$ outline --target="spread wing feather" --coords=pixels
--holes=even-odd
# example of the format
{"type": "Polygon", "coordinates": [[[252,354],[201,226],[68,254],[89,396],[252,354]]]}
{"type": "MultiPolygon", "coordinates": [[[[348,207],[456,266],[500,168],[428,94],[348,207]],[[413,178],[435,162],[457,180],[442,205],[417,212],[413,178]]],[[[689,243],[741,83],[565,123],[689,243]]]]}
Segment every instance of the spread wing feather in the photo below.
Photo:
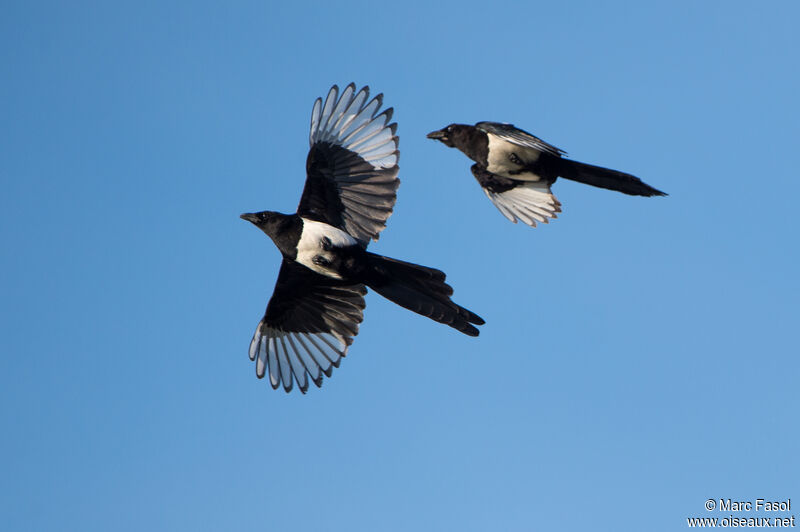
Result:
{"type": "Polygon", "coordinates": [[[334,84],[324,101],[319,97],[313,106],[309,139],[310,147],[307,159],[307,180],[298,208],[298,215],[330,224],[343,230],[355,238],[364,247],[372,240],[377,240],[393,210],[400,181],[397,177],[399,156],[396,123],[390,123],[393,111],[391,107],[379,113],[382,102],[382,94],[369,100],[369,87],[364,87],[358,91],[352,83],[341,91],[334,84]]]}
{"type": "Polygon", "coordinates": [[[277,388],[282,384],[286,392],[291,391],[295,382],[303,393],[307,392],[309,381],[320,387],[324,376],[330,377],[333,368],[338,366],[357,333],[363,317],[365,288],[363,284],[351,284],[323,276],[293,261],[284,258],[273,295],[251,341],[249,352],[250,359],[256,362],[256,374],[260,379],[268,375],[272,387],[277,388]]]}

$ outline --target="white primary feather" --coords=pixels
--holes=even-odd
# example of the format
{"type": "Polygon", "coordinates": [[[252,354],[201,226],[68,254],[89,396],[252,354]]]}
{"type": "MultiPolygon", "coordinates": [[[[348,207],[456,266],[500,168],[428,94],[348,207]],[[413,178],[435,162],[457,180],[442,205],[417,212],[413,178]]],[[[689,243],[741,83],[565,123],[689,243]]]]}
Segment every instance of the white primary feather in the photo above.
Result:
{"type": "Polygon", "coordinates": [[[324,375],[329,377],[333,367],[337,367],[347,351],[347,345],[343,338],[336,334],[321,332],[316,333],[296,332],[289,332],[266,326],[260,321],[251,343],[250,358],[256,361],[256,373],[258,378],[264,378],[268,372],[271,386],[275,389],[282,384],[287,392],[291,391],[295,382],[303,393],[307,391],[309,384],[309,379],[319,386],[324,375]]]}
{"type": "Polygon", "coordinates": [[[321,97],[316,100],[312,110],[311,125],[309,140],[311,146],[318,142],[327,142],[341,146],[356,153],[377,169],[391,168],[397,164],[397,140],[391,128],[387,124],[390,115],[388,110],[375,116],[382,102],[381,94],[366,103],[369,96],[369,87],[364,87],[356,93],[355,85],[351,83],[340,94],[337,85],[331,88],[323,105],[321,97]]]}
{"type": "Polygon", "coordinates": [[[549,220],[557,218],[557,213],[561,211],[561,204],[551,192],[548,184],[544,182],[527,182],[502,193],[496,193],[483,189],[487,196],[504,216],[515,223],[519,220],[528,225],[535,227],[537,222],[542,223],[549,223],[549,220]]]}

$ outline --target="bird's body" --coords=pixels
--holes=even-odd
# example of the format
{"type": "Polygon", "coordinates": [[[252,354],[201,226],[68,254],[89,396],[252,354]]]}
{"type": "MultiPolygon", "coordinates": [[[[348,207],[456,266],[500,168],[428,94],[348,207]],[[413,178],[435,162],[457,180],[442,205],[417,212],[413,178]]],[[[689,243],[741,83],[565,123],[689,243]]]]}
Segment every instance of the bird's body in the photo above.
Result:
{"type": "Polygon", "coordinates": [[[496,175],[523,181],[538,181],[542,179],[541,170],[536,165],[542,155],[541,151],[537,149],[513,144],[492,134],[487,134],[488,150],[485,167],[487,171],[496,175]]]}
{"type": "Polygon", "coordinates": [[[301,217],[302,231],[296,246],[296,261],[319,274],[338,279],[352,278],[358,274],[353,270],[353,266],[359,252],[365,253],[355,239],[343,231],[328,224],[307,219],[301,217]]]}
{"type": "Polygon", "coordinates": [[[356,92],[353,83],[340,93],[334,85],[325,101],[318,99],[313,108],[306,184],[296,214],[284,214],[271,211],[243,214],[242,218],[251,222],[269,236],[281,252],[283,261],[274,292],[250,345],[250,358],[256,362],[256,372],[259,379],[269,373],[271,385],[276,389],[281,383],[288,393],[296,382],[304,393],[310,381],[320,387],[323,375],[328,376],[345,355],[363,319],[364,297],[367,286],[399,305],[472,336],[478,336],[476,326],[484,323],[480,317],[451,301],[452,288],[445,283],[445,274],[438,270],[377,255],[366,251],[368,241],[377,239],[393,209],[399,184],[396,124],[389,124],[391,108],[377,114],[383,100],[381,94],[368,102],[368,87],[356,92]]]}
{"type": "Polygon", "coordinates": [[[428,137],[460,150],[476,163],[470,169],[486,194],[502,214],[515,223],[518,219],[533,227],[538,222],[546,223],[561,211],[561,204],[551,192],[551,185],[560,177],[632,195],[651,196],[666,195],[630,174],[563,158],[564,151],[512,125],[492,122],[480,122],[474,125],[452,124],[440,130],[430,133],[428,137]]]}

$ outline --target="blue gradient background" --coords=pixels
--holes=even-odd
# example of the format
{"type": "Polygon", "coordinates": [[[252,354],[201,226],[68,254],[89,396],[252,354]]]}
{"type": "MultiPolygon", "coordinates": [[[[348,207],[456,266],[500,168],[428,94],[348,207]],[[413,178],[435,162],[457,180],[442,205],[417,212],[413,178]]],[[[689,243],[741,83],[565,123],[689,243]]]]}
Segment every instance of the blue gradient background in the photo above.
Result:
{"type": "Polygon", "coordinates": [[[93,3],[4,2],[0,10],[0,233],[2,240],[0,414],[3,428],[0,514],[4,529],[40,531],[309,530],[684,530],[687,516],[728,516],[702,508],[706,498],[800,500],[797,222],[800,60],[796,2],[624,2],[514,3],[465,1],[428,3],[181,2],[93,3]],[[311,105],[332,84],[352,81],[384,93],[399,125],[402,181],[396,211],[373,251],[444,269],[460,303],[487,319],[479,338],[469,338],[369,294],[364,325],[347,358],[321,390],[287,395],[256,379],[246,348],[273,288],[281,258],[269,240],[237,215],[265,208],[293,213],[302,190],[311,105]],[[561,180],[555,185],[564,215],[537,230],[507,222],[479,191],[464,156],[424,137],[449,122],[511,121],[587,162],[629,171],[671,194],[666,199],[633,198],[561,180]]]}

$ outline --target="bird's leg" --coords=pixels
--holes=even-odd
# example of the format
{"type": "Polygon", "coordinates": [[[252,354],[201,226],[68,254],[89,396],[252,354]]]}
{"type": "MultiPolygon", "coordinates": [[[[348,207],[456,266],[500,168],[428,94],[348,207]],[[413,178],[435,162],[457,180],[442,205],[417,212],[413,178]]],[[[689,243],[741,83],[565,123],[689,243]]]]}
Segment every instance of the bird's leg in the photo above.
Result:
{"type": "Polygon", "coordinates": [[[508,159],[513,163],[520,166],[524,166],[523,162],[516,153],[512,152],[508,154],[508,159]]]}

